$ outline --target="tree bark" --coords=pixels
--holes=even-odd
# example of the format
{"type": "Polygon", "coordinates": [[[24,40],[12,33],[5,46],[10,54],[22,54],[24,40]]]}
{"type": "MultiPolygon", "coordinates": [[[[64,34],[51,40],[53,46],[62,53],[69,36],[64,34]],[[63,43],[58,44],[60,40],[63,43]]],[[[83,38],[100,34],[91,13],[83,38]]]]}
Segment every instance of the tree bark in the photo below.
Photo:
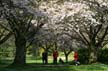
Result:
{"type": "Polygon", "coordinates": [[[69,54],[73,51],[71,50],[67,52],[65,51],[67,50],[64,50],[65,58],[66,63],[68,63],[68,58],[69,54]]]}
{"type": "Polygon", "coordinates": [[[20,36],[16,37],[15,38],[16,51],[14,60],[13,64],[20,64],[18,65],[26,64],[26,39],[24,37],[20,36]]]}
{"type": "Polygon", "coordinates": [[[65,54],[65,58],[67,64],[68,62],[68,54],[65,54]]]}
{"type": "Polygon", "coordinates": [[[46,55],[47,53],[46,57],[47,59],[46,60],[46,64],[48,64],[48,49],[46,49],[46,55]]]}
{"type": "Polygon", "coordinates": [[[92,47],[92,49],[90,49],[89,58],[89,63],[96,63],[97,61],[97,57],[98,57],[97,53],[98,51],[94,48],[96,47],[92,47]]]}

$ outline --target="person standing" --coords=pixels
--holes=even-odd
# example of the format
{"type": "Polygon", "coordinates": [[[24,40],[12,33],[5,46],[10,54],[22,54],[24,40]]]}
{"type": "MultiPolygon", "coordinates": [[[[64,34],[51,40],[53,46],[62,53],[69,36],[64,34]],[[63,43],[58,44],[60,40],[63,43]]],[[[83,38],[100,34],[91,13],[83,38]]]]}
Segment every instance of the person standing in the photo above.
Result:
{"type": "Polygon", "coordinates": [[[58,53],[57,50],[54,50],[53,53],[53,63],[56,64],[57,64],[58,53]]]}
{"type": "Polygon", "coordinates": [[[42,54],[42,60],[43,64],[47,64],[48,62],[48,55],[46,51],[45,50],[42,54]]]}
{"type": "Polygon", "coordinates": [[[74,59],[75,65],[79,65],[78,56],[78,52],[75,51],[74,54],[74,59]]]}

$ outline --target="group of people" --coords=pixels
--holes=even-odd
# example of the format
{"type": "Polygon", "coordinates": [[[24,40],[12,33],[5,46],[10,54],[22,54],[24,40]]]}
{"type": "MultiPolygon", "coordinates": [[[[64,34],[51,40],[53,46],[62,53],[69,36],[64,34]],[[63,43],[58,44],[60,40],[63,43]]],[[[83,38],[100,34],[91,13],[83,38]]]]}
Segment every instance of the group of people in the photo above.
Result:
{"type": "MultiPolygon", "coordinates": [[[[48,62],[48,54],[45,50],[42,54],[42,60],[43,64],[47,64],[48,62]]],[[[57,64],[58,53],[57,50],[54,50],[53,53],[53,63],[56,64],[57,64]]]]}
{"type": "MultiPolygon", "coordinates": [[[[42,54],[42,60],[43,64],[47,64],[48,62],[48,54],[45,50],[42,54]]],[[[54,50],[52,56],[53,54],[53,63],[56,64],[57,64],[58,52],[57,50],[54,50]]],[[[75,65],[79,65],[80,64],[78,60],[78,52],[75,51],[74,54],[74,61],[75,65]]],[[[60,63],[64,63],[64,62],[60,57],[59,61],[60,63]]]]}

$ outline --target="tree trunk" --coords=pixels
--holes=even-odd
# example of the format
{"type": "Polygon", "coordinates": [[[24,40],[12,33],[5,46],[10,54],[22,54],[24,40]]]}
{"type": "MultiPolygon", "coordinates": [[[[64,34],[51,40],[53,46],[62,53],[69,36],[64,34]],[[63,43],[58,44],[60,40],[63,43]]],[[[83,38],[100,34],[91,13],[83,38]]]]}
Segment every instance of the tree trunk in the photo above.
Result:
{"type": "Polygon", "coordinates": [[[97,56],[98,58],[97,51],[93,48],[94,49],[90,50],[89,61],[89,63],[93,63],[97,62],[97,56]]]}
{"type": "Polygon", "coordinates": [[[46,50],[46,55],[47,53],[46,57],[47,59],[46,60],[46,64],[48,64],[48,50],[46,50]]]}
{"type": "Polygon", "coordinates": [[[26,64],[26,39],[24,37],[20,36],[16,37],[15,38],[16,51],[14,60],[13,64],[17,64],[21,65],[22,64],[26,64]]]}
{"type": "Polygon", "coordinates": [[[67,50],[64,50],[65,58],[66,63],[68,63],[68,58],[69,54],[73,51],[71,50],[68,52],[65,51],[67,50]]]}
{"type": "Polygon", "coordinates": [[[68,54],[65,54],[65,60],[67,64],[68,62],[68,54]]]}
{"type": "Polygon", "coordinates": [[[68,63],[68,55],[66,55],[66,63],[68,63]]]}

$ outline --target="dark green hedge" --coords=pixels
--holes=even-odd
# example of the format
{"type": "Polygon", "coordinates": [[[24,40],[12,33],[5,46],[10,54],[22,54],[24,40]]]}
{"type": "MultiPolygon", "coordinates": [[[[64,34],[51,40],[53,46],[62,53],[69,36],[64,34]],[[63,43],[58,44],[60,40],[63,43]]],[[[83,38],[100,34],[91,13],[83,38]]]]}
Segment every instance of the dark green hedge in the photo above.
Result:
{"type": "Polygon", "coordinates": [[[108,48],[104,49],[101,49],[98,54],[98,62],[107,63],[108,63],[108,48]]]}
{"type": "Polygon", "coordinates": [[[79,49],[78,52],[79,58],[79,62],[82,64],[88,64],[89,58],[89,50],[86,48],[81,48],[83,49],[79,49]]]}
{"type": "MultiPolygon", "coordinates": [[[[79,49],[78,52],[79,58],[79,62],[82,64],[88,64],[89,60],[89,50],[86,48],[81,48],[83,49],[79,49]]],[[[108,65],[108,48],[104,49],[99,50],[98,54],[98,58],[97,61],[103,63],[107,63],[108,65]]]]}

